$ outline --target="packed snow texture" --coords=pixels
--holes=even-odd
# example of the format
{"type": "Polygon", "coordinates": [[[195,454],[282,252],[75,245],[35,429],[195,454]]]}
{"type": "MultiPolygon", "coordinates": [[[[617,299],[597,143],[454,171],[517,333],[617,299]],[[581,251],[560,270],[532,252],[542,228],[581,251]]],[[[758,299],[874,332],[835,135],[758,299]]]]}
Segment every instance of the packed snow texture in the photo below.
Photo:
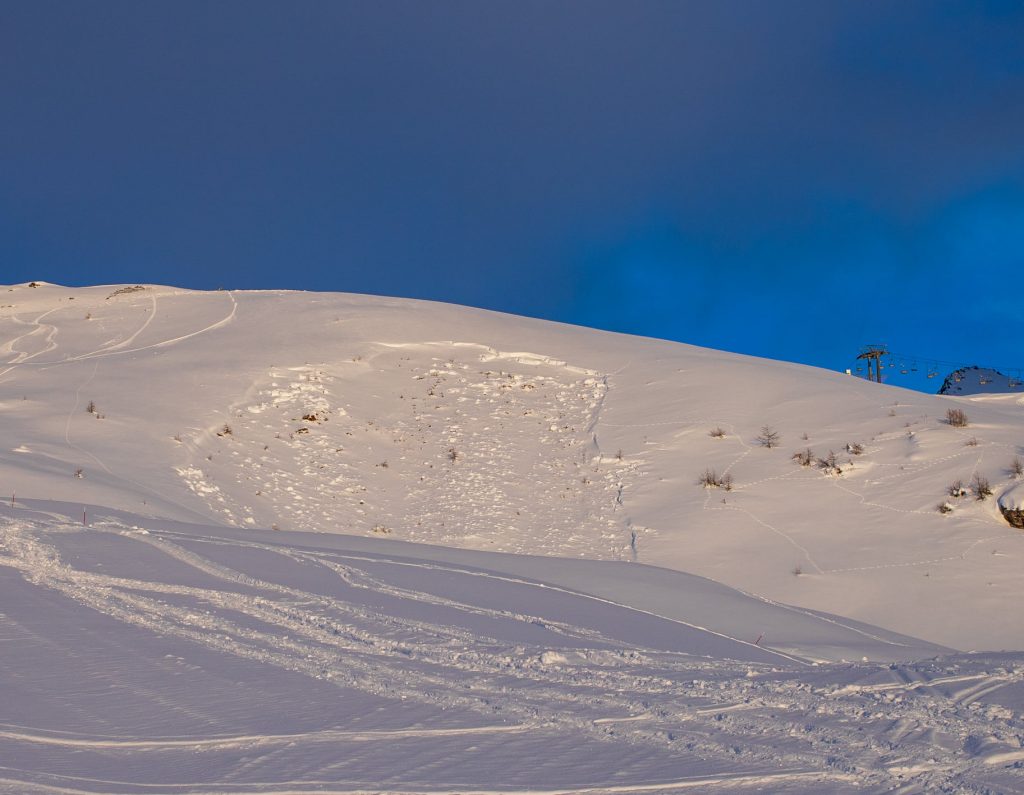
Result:
{"type": "Polygon", "coordinates": [[[439,304],[362,296],[281,292],[197,292],[150,286],[67,288],[40,283],[3,288],[0,310],[0,482],[11,494],[0,511],[1,785],[11,792],[667,792],[700,789],[788,792],[1024,790],[1024,666],[1020,535],[999,514],[1017,483],[1009,464],[1024,443],[1020,396],[949,398],[914,393],[810,368],[439,304]],[[988,480],[995,497],[972,493],[976,475],[988,480]],[[967,413],[965,428],[946,421],[950,406],[967,413]],[[765,425],[780,435],[780,445],[763,445],[765,425]]]}

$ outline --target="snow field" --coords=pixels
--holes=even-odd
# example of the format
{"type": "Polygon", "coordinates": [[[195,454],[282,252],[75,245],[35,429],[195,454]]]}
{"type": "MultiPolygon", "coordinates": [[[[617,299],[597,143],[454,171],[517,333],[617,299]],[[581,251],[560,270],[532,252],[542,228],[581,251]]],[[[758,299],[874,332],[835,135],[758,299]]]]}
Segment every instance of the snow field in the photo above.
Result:
{"type": "MultiPolygon", "coordinates": [[[[798,641],[788,654],[571,588],[572,582],[598,583],[590,568],[616,566],[596,587],[666,605],[690,589],[697,612],[715,599],[757,602],[713,583],[629,563],[563,562],[561,570],[515,557],[356,538],[169,524],[128,515],[98,516],[90,528],[60,519],[61,505],[6,510],[0,529],[0,589],[5,607],[0,634],[17,642],[16,660],[41,659],[5,686],[8,699],[0,746],[20,767],[2,772],[8,791],[193,792],[219,788],[234,792],[458,791],[672,791],[713,784],[724,790],[763,786],[782,792],[882,791],[910,776],[921,786],[1015,786],[1022,745],[1023,656],[948,656],[923,662],[809,665],[798,641]],[[537,570],[548,582],[502,572],[500,568],[537,570]]],[[[928,654],[925,644],[871,634],[837,620],[758,603],[745,612],[781,613],[819,654],[830,635],[850,652],[888,647],[894,657],[928,654]]]]}
{"type": "Polygon", "coordinates": [[[0,789],[10,792],[663,792],[1024,791],[1021,662],[1023,537],[1003,520],[998,504],[1020,505],[1011,460],[1024,453],[1020,396],[934,397],[789,364],[423,302],[346,295],[188,291],[152,286],[69,288],[42,284],[0,290],[0,614],[0,789]],[[704,488],[696,481],[709,468],[731,488],[704,488]],[[782,437],[776,448],[756,442],[765,425],[782,437]],[[968,413],[967,428],[947,424],[950,406],[968,413]],[[976,475],[989,482],[993,495],[976,500],[976,475]],[[808,467],[792,456],[810,448],[808,467]],[[839,470],[820,464],[832,451],[839,470]]]}
{"type": "Polygon", "coordinates": [[[937,397],[871,384],[838,373],[442,305],[362,296],[227,292],[197,293],[160,287],[71,289],[10,287],[0,322],[12,335],[0,379],[11,444],[0,452],[0,480],[15,494],[96,504],[167,517],[244,526],[354,533],[508,552],[647,562],[699,574],[776,600],[840,614],[961,649],[1000,648],[1024,632],[1024,620],[999,607],[1021,595],[1022,536],[1001,517],[996,500],[1015,484],[1009,463],[1024,452],[1019,396],[937,397]],[[995,495],[984,501],[948,497],[950,483],[987,477],[995,495]],[[790,456],[808,447],[817,458],[836,452],[842,474],[797,465],[790,456]],[[733,478],[732,491],[700,489],[695,480],[709,466],[733,478]],[[781,445],[768,451],[754,441],[764,424],[781,434],[781,445]],[[967,409],[969,427],[951,428],[944,419],[951,405],[967,409]]]}

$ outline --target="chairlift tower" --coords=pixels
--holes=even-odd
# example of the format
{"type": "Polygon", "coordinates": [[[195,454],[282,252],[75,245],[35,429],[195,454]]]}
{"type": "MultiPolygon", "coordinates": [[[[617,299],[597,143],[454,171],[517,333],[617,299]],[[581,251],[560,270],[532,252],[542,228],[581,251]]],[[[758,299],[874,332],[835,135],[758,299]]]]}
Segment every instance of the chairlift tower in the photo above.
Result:
{"type": "Polygon", "coordinates": [[[872,361],[875,361],[875,379],[878,383],[882,383],[882,378],[881,371],[882,367],[881,358],[889,354],[884,344],[871,345],[863,346],[860,352],[856,358],[859,360],[866,360],[867,366],[867,377],[869,381],[872,380],[872,361]]]}

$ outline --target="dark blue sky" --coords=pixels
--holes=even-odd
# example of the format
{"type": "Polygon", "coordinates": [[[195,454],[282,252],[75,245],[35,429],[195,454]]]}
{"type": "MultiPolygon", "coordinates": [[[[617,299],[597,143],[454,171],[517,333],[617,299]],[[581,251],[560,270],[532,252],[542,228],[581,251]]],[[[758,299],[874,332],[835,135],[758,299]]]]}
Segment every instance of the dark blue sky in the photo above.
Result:
{"type": "Polygon", "coordinates": [[[49,2],[0,4],[0,282],[42,279],[70,284],[149,281],[188,286],[341,290],[444,300],[839,368],[862,343],[882,339],[895,349],[954,361],[1024,365],[1024,2],[970,2],[534,2],[49,2]]]}

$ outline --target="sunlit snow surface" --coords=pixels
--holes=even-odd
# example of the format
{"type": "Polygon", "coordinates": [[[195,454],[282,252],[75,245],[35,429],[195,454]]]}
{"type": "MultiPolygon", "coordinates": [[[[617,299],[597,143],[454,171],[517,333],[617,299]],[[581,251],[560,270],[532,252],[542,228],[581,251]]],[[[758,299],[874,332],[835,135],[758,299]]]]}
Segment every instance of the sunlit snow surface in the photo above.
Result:
{"type": "Polygon", "coordinates": [[[1024,791],[1024,654],[968,649],[1022,649],[1022,537],[1001,519],[995,500],[1016,485],[1008,466],[1024,440],[1021,405],[1013,398],[954,399],[920,395],[807,368],[436,304],[342,295],[43,287],[4,288],[0,300],[0,485],[12,493],[0,513],[0,788],[11,793],[602,792],[749,791],[781,792],[1024,791]],[[946,495],[951,480],[986,475],[996,494],[984,501],[946,495]],[[841,475],[798,465],[790,454],[807,447],[840,455],[841,475]],[[707,466],[735,477],[731,492],[695,484],[707,466]],[[766,423],[783,434],[782,447],[766,450],[754,440],[766,423]],[[948,406],[965,408],[971,424],[955,429],[943,419],[948,406]]]}

